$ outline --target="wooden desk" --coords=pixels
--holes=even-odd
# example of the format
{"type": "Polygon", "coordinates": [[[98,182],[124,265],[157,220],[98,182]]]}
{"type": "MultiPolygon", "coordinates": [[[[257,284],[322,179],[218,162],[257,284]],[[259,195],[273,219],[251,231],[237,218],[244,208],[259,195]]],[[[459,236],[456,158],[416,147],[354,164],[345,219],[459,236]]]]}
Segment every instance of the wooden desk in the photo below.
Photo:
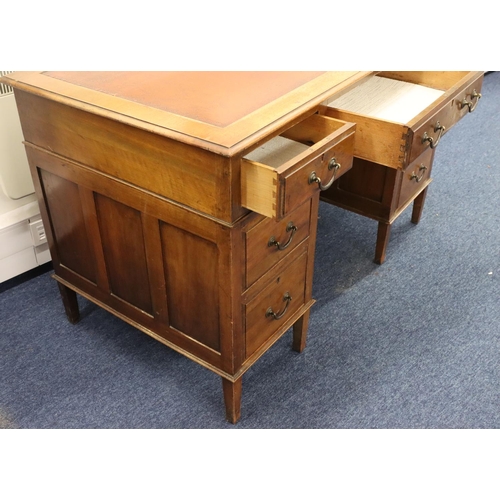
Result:
{"type": "Polygon", "coordinates": [[[14,87],[30,166],[51,251],[57,281],[68,318],[74,323],[80,319],[75,291],[125,321],[221,376],[228,421],[236,422],[240,415],[242,374],[293,325],[293,348],[300,352],[305,346],[309,311],[314,301],[311,294],[319,191],[352,167],[355,124],[316,113],[326,104],[370,76],[367,72],[225,73],[111,73],[31,72],[9,74],[2,82],[14,87]]]}

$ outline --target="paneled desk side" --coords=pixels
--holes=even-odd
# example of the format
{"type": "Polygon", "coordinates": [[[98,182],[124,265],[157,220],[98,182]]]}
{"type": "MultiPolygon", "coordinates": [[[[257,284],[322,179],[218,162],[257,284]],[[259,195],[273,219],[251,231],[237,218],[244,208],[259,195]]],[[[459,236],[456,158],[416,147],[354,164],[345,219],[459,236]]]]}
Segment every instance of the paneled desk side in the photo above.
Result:
{"type": "MultiPolygon", "coordinates": [[[[240,417],[242,374],[292,326],[294,350],[301,351],[305,346],[309,311],[313,303],[312,284],[320,178],[333,180],[351,168],[355,126],[327,117],[312,117],[322,103],[365,78],[367,73],[349,72],[314,75],[290,75],[281,80],[286,93],[275,95],[225,127],[217,127],[74,83],[74,75],[54,75],[34,73],[10,75],[7,83],[13,86],[24,132],[25,145],[53,259],[55,274],[69,321],[79,321],[76,292],[168,346],[216,373],[222,377],[227,420],[235,423],[240,417]],[[276,169],[262,163],[244,161],[244,156],[278,135],[305,145],[305,151],[276,169]],[[241,205],[244,176],[249,172],[276,172],[276,183],[268,191],[271,197],[266,204],[276,216],[271,217],[241,205]]],[[[124,75],[115,81],[121,85],[144,83],[144,74],[124,75]]],[[[103,75],[86,74],[97,83],[103,75]]]]}

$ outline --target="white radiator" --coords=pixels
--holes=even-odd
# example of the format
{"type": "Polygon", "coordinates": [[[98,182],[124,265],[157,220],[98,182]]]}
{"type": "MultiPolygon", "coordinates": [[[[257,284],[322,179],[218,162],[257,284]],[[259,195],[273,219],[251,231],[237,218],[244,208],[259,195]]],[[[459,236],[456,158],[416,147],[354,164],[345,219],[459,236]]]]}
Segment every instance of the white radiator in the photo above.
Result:
{"type": "MultiPolygon", "coordinates": [[[[0,84],[0,185],[5,195],[10,198],[16,200],[24,197],[34,192],[34,187],[31,178],[25,151],[22,143],[23,137],[12,88],[4,84],[0,84]]],[[[1,76],[8,72],[0,72],[1,76]]]]}
{"type": "MultiPolygon", "coordinates": [[[[23,136],[12,88],[0,83],[0,281],[1,283],[51,260],[38,205],[23,144],[23,136]]],[[[6,75],[7,71],[0,71],[0,75],[6,75]]]]}

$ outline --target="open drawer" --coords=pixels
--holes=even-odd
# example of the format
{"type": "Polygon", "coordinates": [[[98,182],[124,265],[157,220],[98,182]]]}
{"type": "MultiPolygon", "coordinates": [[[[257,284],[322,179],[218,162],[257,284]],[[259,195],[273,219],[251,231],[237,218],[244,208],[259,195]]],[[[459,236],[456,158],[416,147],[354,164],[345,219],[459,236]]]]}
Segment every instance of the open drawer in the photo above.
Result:
{"type": "Polygon", "coordinates": [[[428,147],[435,148],[444,134],[465,115],[474,110],[480,98],[483,76],[483,72],[435,72],[431,71],[417,72],[379,72],[344,95],[328,103],[327,107],[323,110],[327,116],[357,124],[354,156],[394,168],[404,168],[422,153],[428,147]]]}
{"type": "Polygon", "coordinates": [[[253,150],[244,155],[241,161],[241,173],[242,205],[247,208],[260,214],[280,220],[319,190],[328,188],[338,177],[351,168],[353,155],[355,124],[318,114],[314,114],[253,150]]]}

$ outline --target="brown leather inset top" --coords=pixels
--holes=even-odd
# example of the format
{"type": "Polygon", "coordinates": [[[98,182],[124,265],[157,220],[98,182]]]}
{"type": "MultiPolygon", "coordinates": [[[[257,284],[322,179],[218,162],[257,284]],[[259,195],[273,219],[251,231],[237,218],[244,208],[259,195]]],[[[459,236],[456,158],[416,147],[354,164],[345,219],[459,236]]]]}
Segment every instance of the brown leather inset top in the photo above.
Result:
{"type": "Polygon", "coordinates": [[[226,156],[236,155],[309,113],[314,113],[315,108],[352,88],[371,76],[372,72],[342,71],[315,72],[311,71],[203,72],[71,72],[50,71],[46,72],[16,72],[0,78],[2,82],[12,86],[16,92],[27,92],[72,107],[181,142],[226,156]]]}
{"type": "Polygon", "coordinates": [[[252,72],[198,72],[192,71],[162,72],[60,72],[50,71],[43,74],[63,81],[104,93],[219,127],[225,127],[252,113],[260,108],[323,74],[325,72],[276,72],[272,71],[252,72]]]}

